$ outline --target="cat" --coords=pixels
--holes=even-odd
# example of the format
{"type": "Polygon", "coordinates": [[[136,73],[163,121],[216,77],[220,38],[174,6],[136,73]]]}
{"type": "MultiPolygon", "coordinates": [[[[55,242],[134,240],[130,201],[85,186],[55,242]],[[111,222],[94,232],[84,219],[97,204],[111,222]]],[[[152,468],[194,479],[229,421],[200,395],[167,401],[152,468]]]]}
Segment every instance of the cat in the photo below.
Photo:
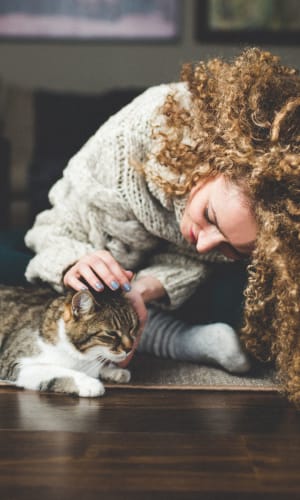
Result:
{"type": "Polygon", "coordinates": [[[102,396],[106,390],[101,380],[125,383],[130,381],[130,372],[115,365],[124,360],[133,348],[139,327],[137,314],[124,294],[118,291],[113,292],[107,287],[101,292],[94,292],[90,289],[60,295],[46,286],[10,287],[0,285],[0,379],[13,382],[17,386],[26,389],[64,393],[84,397],[93,397],[102,396]]]}

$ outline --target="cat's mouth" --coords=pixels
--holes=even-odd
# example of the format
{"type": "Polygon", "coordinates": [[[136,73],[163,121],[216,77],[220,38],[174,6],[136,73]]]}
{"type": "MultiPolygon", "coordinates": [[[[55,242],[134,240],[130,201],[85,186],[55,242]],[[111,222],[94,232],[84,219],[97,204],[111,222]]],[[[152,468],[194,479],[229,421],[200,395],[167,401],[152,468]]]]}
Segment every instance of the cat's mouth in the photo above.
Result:
{"type": "Polygon", "coordinates": [[[124,360],[125,360],[132,355],[133,349],[132,349],[128,352],[127,352],[124,358],[124,360]]]}

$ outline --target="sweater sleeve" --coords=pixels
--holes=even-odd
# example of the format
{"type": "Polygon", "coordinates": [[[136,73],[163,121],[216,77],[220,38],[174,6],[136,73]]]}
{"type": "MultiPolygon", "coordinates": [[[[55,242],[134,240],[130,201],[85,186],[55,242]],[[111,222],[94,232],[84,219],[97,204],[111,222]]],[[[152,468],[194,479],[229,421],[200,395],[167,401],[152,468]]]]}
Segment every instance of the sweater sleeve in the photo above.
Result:
{"type": "Polygon", "coordinates": [[[65,192],[65,199],[56,196],[57,188],[53,191],[51,196],[54,206],[51,210],[44,211],[38,216],[32,229],[28,231],[25,237],[25,242],[27,246],[33,250],[36,254],[30,261],[25,274],[28,281],[33,282],[39,280],[47,282],[58,291],[62,291],[63,287],[62,279],[64,270],[69,266],[76,262],[80,257],[95,250],[94,246],[87,240],[87,232],[81,212],[81,208],[80,203],[74,192],[67,195],[69,190],[68,181],[66,180],[57,185],[61,194],[65,192]]]}
{"type": "Polygon", "coordinates": [[[166,251],[154,254],[147,266],[142,269],[137,275],[137,279],[145,276],[150,275],[158,279],[163,286],[167,294],[167,299],[158,304],[167,309],[176,309],[191,296],[199,285],[207,279],[210,273],[211,263],[201,261],[195,257],[195,259],[181,253],[166,249],[166,251]]]}
{"type": "MultiPolygon", "coordinates": [[[[93,185],[93,171],[97,146],[97,139],[93,136],[77,155],[72,158],[64,172],[63,176],[52,188],[49,193],[49,198],[52,208],[41,213],[37,217],[33,226],[25,236],[25,244],[36,253],[29,263],[25,275],[29,282],[42,281],[47,282],[57,290],[62,292],[63,286],[62,280],[65,269],[74,263],[81,257],[96,250],[96,248],[101,247],[102,232],[99,226],[98,247],[90,236],[91,231],[89,214],[92,210],[89,192],[93,185]]],[[[99,188],[101,193],[101,184],[99,188]]]]}
{"type": "Polygon", "coordinates": [[[26,277],[31,283],[40,280],[45,281],[59,291],[63,290],[63,272],[81,257],[100,249],[107,249],[123,267],[138,272],[138,276],[151,275],[157,278],[165,288],[169,301],[168,308],[176,308],[190,296],[202,280],[206,279],[210,265],[205,259],[188,255],[183,248],[177,222],[172,208],[163,193],[139,174],[132,164],[131,160],[143,161],[153,149],[151,134],[152,118],[170,90],[170,86],[165,85],[150,89],[109,119],[69,162],[60,180],[54,185],[49,194],[49,198],[52,208],[39,214],[33,226],[26,235],[25,242],[35,253],[26,270],[26,277]]]}
{"type": "Polygon", "coordinates": [[[63,176],[50,190],[49,197],[52,208],[38,215],[34,224],[25,237],[25,244],[37,254],[29,263],[25,274],[28,281],[33,282],[39,280],[47,282],[60,292],[63,288],[62,278],[64,270],[77,261],[80,257],[100,249],[106,248],[111,251],[120,263],[128,268],[137,268],[145,251],[155,247],[157,239],[146,233],[141,224],[137,221],[121,191],[120,179],[123,172],[130,170],[130,158],[137,149],[144,149],[143,138],[148,136],[149,118],[156,107],[160,105],[168,91],[168,85],[149,89],[113,116],[99,129],[70,161],[64,171],[63,176]]]}

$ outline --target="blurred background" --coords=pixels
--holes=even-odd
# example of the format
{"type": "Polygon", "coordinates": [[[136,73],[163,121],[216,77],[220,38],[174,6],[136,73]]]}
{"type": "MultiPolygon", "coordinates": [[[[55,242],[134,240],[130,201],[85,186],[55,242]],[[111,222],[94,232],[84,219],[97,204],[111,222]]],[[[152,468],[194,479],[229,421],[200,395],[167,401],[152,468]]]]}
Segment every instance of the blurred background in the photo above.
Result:
{"type": "Polygon", "coordinates": [[[246,46],[258,45],[279,55],[285,64],[299,67],[300,45],[300,2],[295,0],[184,0],[0,0],[0,162],[1,176],[0,199],[0,229],[25,228],[31,224],[36,214],[48,206],[47,194],[69,159],[85,141],[106,119],[148,86],[178,80],[182,63],[217,56],[230,58],[236,55],[246,46]]]}
{"type": "MultiPolygon", "coordinates": [[[[48,40],[1,40],[0,45],[0,76],[6,80],[30,87],[39,87],[53,89],[98,92],[115,86],[124,87],[132,86],[145,87],[162,82],[168,82],[177,78],[181,64],[186,61],[209,58],[216,55],[230,57],[238,53],[247,42],[243,40],[239,42],[239,36],[232,42],[224,40],[218,36],[207,36],[208,40],[198,38],[200,28],[203,24],[204,9],[207,4],[204,0],[178,0],[179,19],[178,40],[131,41],[115,40],[110,42],[106,40],[84,41],[80,39],[56,41],[52,39],[48,40]]],[[[270,48],[283,57],[286,63],[294,65],[299,64],[300,46],[300,26],[294,41],[288,47],[283,39],[275,44],[278,35],[275,30],[269,40],[262,43],[258,36],[259,45],[270,48]]],[[[246,1],[242,0],[232,4],[242,4],[242,9],[249,9],[249,3],[254,12],[265,7],[263,14],[268,15],[270,24],[277,13],[276,7],[279,1],[273,0],[246,1]]],[[[300,17],[300,4],[298,0],[289,4],[289,0],[284,0],[280,3],[291,8],[294,14],[295,4],[298,15],[298,24],[300,17]]],[[[68,4],[72,6],[72,0],[60,0],[61,4],[68,4]]],[[[237,30],[237,19],[232,16],[232,24],[237,30]]],[[[223,0],[218,4],[229,5],[231,0],[223,0]]],[[[6,0],[10,7],[17,0],[6,0]]],[[[18,0],[26,4],[32,0],[18,0]]],[[[261,25],[257,19],[257,25],[260,30],[261,25]]],[[[37,4],[42,0],[33,0],[37,4]]],[[[5,0],[0,0],[1,5],[5,0]]],[[[120,2],[126,4],[126,0],[120,2]]]]}

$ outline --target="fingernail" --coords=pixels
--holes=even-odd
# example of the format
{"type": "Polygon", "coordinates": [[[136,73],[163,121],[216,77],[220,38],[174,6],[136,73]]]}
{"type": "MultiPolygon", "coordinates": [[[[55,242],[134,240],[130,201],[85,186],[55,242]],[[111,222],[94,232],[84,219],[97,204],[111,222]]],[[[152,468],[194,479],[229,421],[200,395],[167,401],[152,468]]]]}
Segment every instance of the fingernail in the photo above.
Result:
{"type": "Polygon", "coordinates": [[[83,290],[88,290],[88,287],[84,286],[81,286],[80,290],[85,291],[83,290]]]}
{"type": "Polygon", "coordinates": [[[114,290],[118,289],[120,285],[119,284],[117,281],[112,281],[111,284],[111,288],[114,290]]]}
{"type": "Polygon", "coordinates": [[[96,287],[99,291],[104,289],[104,287],[102,283],[101,282],[97,282],[95,286],[96,286],[96,287]]]}
{"type": "Polygon", "coordinates": [[[123,289],[125,292],[129,292],[131,289],[131,285],[129,283],[125,283],[123,286],[123,289]]]}

